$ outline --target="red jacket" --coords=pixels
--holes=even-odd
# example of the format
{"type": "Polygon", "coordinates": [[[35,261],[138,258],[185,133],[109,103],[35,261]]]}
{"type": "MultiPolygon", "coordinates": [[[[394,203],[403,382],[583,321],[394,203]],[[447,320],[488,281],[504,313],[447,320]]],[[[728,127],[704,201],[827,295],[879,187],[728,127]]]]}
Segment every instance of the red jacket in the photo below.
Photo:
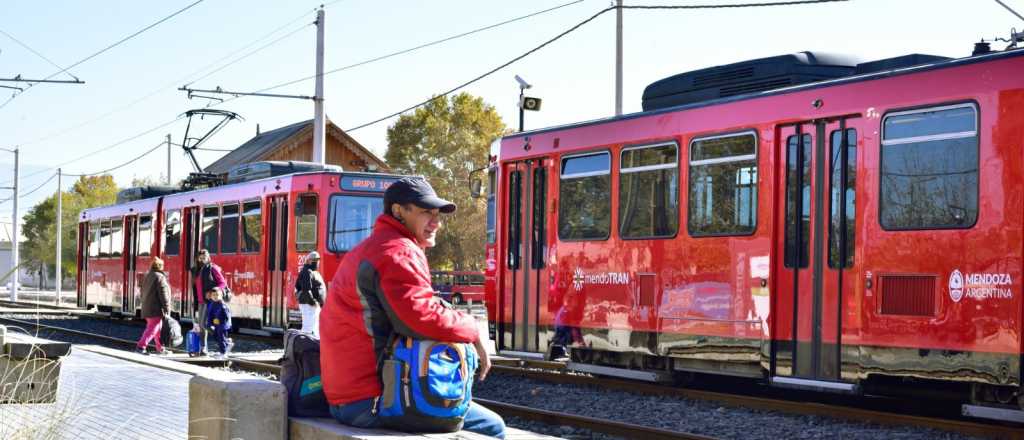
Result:
{"type": "Polygon", "coordinates": [[[320,318],[322,382],[327,399],[333,406],[380,396],[381,391],[377,369],[378,356],[392,332],[417,338],[454,342],[474,342],[479,338],[475,318],[467,314],[447,308],[433,294],[429,269],[424,252],[416,243],[413,235],[391,216],[382,215],[377,218],[372,234],[345,255],[328,288],[328,296],[320,318]]]}
{"type": "MultiPolygon", "coordinates": [[[[203,268],[200,268],[196,273],[193,280],[195,289],[195,293],[194,298],[198,304],[206,304],[205,295],[209,290],[212,290],[212,286],[206,286],[210,289],[204,289],[203,274],[203,268]]],[[[209,265],[209,272],[212,278],[213,284],[223,292],[227,285],[221,268],[211,262],[209,265]]]]}

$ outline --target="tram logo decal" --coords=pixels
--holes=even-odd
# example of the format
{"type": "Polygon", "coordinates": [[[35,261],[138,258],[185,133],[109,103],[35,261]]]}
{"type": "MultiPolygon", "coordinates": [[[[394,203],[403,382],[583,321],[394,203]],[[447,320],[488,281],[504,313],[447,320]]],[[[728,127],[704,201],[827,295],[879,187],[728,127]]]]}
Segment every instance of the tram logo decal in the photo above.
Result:
{"type": "Polygon", "coordinates": [[[951,274],[948,285],[949,289],[949,293],[951,298],[954,302],[958,302],[962,299],[963,293],[963,277],[960,271],[955,269],[951,274]]]}
{"type": "Polygon", "coordinates": [[[956,268],[950,275],[949,284],[949,291],[950,297],[954,302],[958,302],[964,297],[980,300],[991,299],[1009,299],[1013,298],[1011,287],[1013,283],[1011,275],[1004,273],[969,273],[964,275],[956,268]]]}
{"type": "Polygon", "coordinates": [[[586,273],[580,268],[576,268],[573,274],[573,288],[578,291],[582,289],[584,284],[599,285],[628,285],[630,282],[630,275],[625,272],[612,272],[586,273]]]}

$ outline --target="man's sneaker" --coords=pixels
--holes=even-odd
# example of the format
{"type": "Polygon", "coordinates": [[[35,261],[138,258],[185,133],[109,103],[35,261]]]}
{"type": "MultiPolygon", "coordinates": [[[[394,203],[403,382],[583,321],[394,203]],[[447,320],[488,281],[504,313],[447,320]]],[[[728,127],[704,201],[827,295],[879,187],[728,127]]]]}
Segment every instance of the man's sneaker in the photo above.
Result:
{"type": "Polygon", "coordinates": [[[138,348],[138,347],[133,351],[138,354],[146,355],[148,354],[146,348],[138,348]]]}

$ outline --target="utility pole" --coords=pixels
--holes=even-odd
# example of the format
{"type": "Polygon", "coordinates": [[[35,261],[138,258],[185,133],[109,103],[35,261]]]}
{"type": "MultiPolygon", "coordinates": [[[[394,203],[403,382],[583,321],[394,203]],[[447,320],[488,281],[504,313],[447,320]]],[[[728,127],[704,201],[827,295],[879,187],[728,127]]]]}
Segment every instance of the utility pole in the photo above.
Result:
{"type": "Polygon", "coordinates": [[[324,56],[325,12],[322,6],[317,12],[317,22],[316,71],[314,105],[314,122],[312,162],[322,164],[326,164],[325,127],[324,100],[323,74],[324,76],[324,56]]]}
{"type": "Polygon", "coordinates": [[[623,0],[617,0],[616,20],[616,72],[615,95],[615,115],[619,117],[622,113],[623,77],[623,11],[622,4],[623,0]]]}
{"type": "Polygon", "coordinates": [[[12,266],[13,272],[11,276],[12,281],[10,293],[10,300],[15,303],[18,298],[19,268],[19,225],[20,221],[18,209],[19,188],[19,151],[17,147],[13,150],[14,156],[14,163],[13,202],[12,235],[12,266]]]}
{"type": "Polygon", "coordinates": [[[60,307],[62,299],[61,297],[62,279],[62,209],[62,172],[60,167],[57,171],[56,229],[56,251],[55,266],[56,270],[55,277],[55,289],[56,305],[60,307]]]}
{"type": "Polygon", "coordinates": [[[172,146],[171,135],[169,132],[166,136],[167,148],[167,168],[166,185],[172,185],[172,180],[171,176],[172,168],[171,162],[172,158],[172,146]]]}

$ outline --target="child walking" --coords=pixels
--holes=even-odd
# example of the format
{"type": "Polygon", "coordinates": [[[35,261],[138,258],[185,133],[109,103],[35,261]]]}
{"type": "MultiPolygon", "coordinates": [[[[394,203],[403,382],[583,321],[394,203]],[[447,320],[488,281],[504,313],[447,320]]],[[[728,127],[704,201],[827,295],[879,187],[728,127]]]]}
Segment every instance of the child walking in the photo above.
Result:
{"type": "Polygon", "coordinates": [[[231,326],[231,315],[230,310],[227,305],[222,300],[223,296],[219,288],[213,288],[209,295],[209,302],[207,303],[206,316],[207,320],[206,327],[214,332],[215,339],[219,346],[220,352],[220,357],[225,357],[230,350],[233,344],[227,336],[231,326]]]}

